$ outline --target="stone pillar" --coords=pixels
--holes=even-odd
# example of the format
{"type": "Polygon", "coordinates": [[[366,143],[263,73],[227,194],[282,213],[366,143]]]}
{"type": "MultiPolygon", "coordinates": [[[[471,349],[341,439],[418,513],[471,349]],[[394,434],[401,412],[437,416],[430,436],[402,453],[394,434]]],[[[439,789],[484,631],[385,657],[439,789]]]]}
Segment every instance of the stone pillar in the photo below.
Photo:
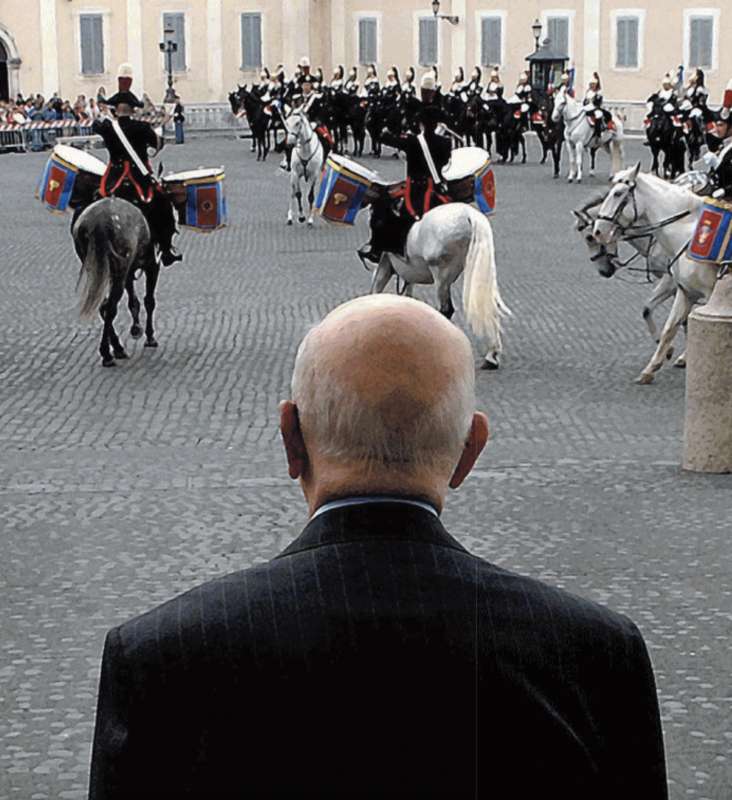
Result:
{"type": "Polygon", "coordinates": [[[691,471],[717,473],[732,473],[732,273],[719,279],[708,303],[696,310],[689,316],[688,329],[686,390],[686,407],[684,439],[683,468],[691,471]]]}
{"type": "Polygon", "coordinates": [[[40,38],[40,46],[42,58],[42,79],[43,93],[46,100],[52,96],[55,91],[61,93],[62,89],[59,85],[59,71],[57,29],[56,0],[39,0],[39,9],[41,25],[40,38]]]}
{"type": "Polygon", "coordinates": [[[465,74],[466,80],[468,80],[472,66],[467,63],[467,5],[466,0],[452,0],[450,14],[455,15],[459,17],[459,23],[453,26],[448,23],[439,23],[446,25],[452,29],[451,44],[451,70],[450,79],[448,85],[452,82],[453,77],[456,72],[458,67],[463,67],[465,74]]]}
{"type": "MultiPolygon", "coordinates": [[[[343,64],[347,75],[350,64],[356,64],[358,55],[357,52],[353,56],[353,49],[350,61],[346,58],[346,37],[352,38],[353,20],[349,17],[348,22],[346,18],[345,3],[340,0],[332,0],[331,5],[330,19],[331,65],[332,68],[339,64],[343,64]],[[352,26],[350,31],[346,32],[346,25],[352,26]]],[[[354,46],[357,47],[357,41],[354,46]]]]}
{"type": "Polygon", "coordinates": [[[582,75],[577,74],[575,80],[575,87],[587,86],[594,71],[599,71],[601,56],[601,0],[584,0],[583,15],[584,19],[582,75]]]}

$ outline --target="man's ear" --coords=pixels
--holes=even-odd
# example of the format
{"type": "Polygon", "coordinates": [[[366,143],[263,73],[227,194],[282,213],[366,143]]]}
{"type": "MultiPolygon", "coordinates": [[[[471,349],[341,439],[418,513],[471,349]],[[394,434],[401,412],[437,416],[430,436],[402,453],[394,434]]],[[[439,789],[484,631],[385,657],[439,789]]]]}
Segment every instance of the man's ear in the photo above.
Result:
{"type": "Polygon", "coordinates": [[[288,475],[295,480],[301,477],[305,471],[308,461],[308,457],[300,426],[297,406],[291,401],[283,401],[279,404],[280,416],[280,431],[285,448],[288,465],[288,475]]]}
{"type": "Polygon", "coordinates": [[[449,483],[450,488],[455,489],[460,486],[472,469],[489,438],[489,428],[487,416],[481,412],[475,412],[465,446],[449,483]]]}

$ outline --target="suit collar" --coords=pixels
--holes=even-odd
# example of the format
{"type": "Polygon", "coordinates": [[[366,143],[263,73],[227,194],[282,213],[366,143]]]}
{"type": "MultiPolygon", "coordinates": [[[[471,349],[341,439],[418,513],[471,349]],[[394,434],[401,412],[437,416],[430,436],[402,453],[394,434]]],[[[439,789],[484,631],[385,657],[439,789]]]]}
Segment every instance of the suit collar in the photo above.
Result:
{"type": "Polygon", "coordinates": [[[463,552],[467,552],[463,546],[446,531],[439,518],[429,511],[419,507],[396,502],[383,501],[378,503],[342,506],[331,509],[311,519],[302,532],[277,558],[317,547],[348,542],[387,541],[408,541],[451,548],[463,552]]]}

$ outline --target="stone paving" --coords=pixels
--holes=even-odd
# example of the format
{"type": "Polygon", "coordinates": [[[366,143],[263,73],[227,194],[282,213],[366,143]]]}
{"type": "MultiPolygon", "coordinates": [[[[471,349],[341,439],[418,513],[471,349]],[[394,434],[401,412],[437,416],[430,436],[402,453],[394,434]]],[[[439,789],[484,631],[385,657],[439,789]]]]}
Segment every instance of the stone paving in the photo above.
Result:
{"type": "MultiPolygon", "coordinates": [[[[296,344],[307,328],[340,301],[367,291],[369,278],[352,252],[367,237],[364,218],[353,230],[317,225],[314,230],[284,227],[288,186],[273,159],[258,165],[240,140],[216,139],[165,150],[166,168],[226,165],[231,226],[210,236],[182,235],[185,263],[163,273],[158,294],[158,351],[128,339],[126,309],[117,317],[132,358],[114,370],[101,369],[97,353],[99,324],[79,322],[74,287],[78,268],[68,234],[69,219],[51,216],[31,197],[46,155],[2,155],[0,211],[0,528],[2,532],[0,646],[0,798],[84,798],[103,633],[112,625],[204,580],[270,558],[294,538],[305,518],[296,486],[287,479],[277,435],[277,400],[285,396],[296,344]]],[[[635,618],[647,639],[656,671],[666,739],[671,797],[722,800],[732,797],[732,593],[731,478],[685,474],[679,469],[685,375],[665,368],[650,388],[632,384],[653,348],[639,314],[649,287],[599,278],[573,230],[569,209],[605,184],[598,178],[581,187],[552,181],[549,168],[537,166],[534,141],[528,166],[497,167],[500,211],[493,219],[500,287],[515,316],[506,323],[504,364],[499,373],[478,373],[478,401],[491,417],[493,440],[466,485],[449,499],[445,524],[469,549],[503,566],[523,571],[606,604],[635,618]]],[[[388,176],[401,176],[403,165],[390,158],[371,164],[388,176]]],[[[630,146],[630,156],[648,158],[639,145],[630,146]]]]}

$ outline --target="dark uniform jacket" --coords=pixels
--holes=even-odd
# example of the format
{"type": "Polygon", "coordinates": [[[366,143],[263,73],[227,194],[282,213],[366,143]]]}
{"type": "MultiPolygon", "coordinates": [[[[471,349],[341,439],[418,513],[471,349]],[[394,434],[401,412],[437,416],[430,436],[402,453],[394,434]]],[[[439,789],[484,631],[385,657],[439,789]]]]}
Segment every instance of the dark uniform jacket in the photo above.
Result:
{"type": "Polygon", "coordinates": [[[713,172],[712,177],[715,189],[724,191],[724,197],[728,200],[732,200],[732,136],[724,141],[720,155],[720,162],[713,172]]]}
{"type": "Polygon", "coordinates": [[[247,798],[373,799],[516,800],[559,798],[566,800],[665,800],[667,795],[663,746],[653,674],[642,636],[629,619],[564,591],[505,570],[467,552],[428,510],[386,502],[330,510],[310,521],[300,536],[274,560],[209,582],[109,632],[102,663],[90,786],[90,800],[227,800],[247,798]]]}
{"type": "MultiPolygon", "coordinates": [[[[149,176],[144,176],[139,170],[116,134],[109,119],[95,121],[92,127],[93,131],[101,136],[110,155],[109,165],[101,183],[100,192],[102,196],[114,195],[123,182],[126,178],[132,183],[140,199],[147,200],[152,196],[152,183],[149,176]]],[[[127,117],[122,117],[117,121],[133,149],[143,163],[149,168],[148,148],[156,149],[160,146],[158,137],[150,124],[127,117]]]]}
{"type": "MultiPolygon", "coordinates": [[[[382,143],[401,150],[405,153],[407,164],[407,186],[405,198],[408,213],[412,216],[422,217],[433,206],[446,201],[435,185],[421,146],[416,135],[411,133],[396,135],[384,130],[381,137],[382,143]]],[[[425,133],[426,142],[440,178],[442,169],[449,163],[451,155],[451,144],[448,138],[429,131],[425,133]]]]}

